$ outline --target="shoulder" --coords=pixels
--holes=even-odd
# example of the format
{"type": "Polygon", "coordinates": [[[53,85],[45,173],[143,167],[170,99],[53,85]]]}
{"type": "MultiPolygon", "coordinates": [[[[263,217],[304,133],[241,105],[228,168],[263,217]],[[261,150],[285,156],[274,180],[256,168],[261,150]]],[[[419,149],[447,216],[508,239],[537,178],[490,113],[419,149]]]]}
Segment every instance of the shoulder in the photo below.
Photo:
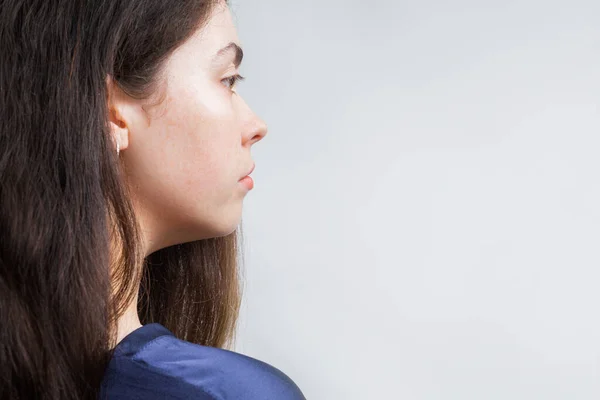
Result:
{"type": "Polygon", "coordinates": [[[280,370],[262,361],[232,351],[199,345],[181,340],[169,333],[149,340],[138,348],[121,348],[111,360],[103,383],[102,394],[104,398],[115,399],[199,399],[215,400],[228,399],[243,399],[247,400],[262,399],[300,400],[305,398],[294,382],[280,370]]]}

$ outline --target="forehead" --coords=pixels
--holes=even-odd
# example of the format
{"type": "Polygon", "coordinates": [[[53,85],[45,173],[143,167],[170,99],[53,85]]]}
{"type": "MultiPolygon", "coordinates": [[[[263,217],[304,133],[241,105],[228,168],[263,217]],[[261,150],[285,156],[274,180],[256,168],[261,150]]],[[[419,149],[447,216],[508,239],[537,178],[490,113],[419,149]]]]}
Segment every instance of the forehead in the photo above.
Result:
{"type": "Polygon", "coordinates": [[[190,45],[194,47],[196,56],[206,59],[212,58],[218,51],[232,42],[239,45],[239,40],[232,16],[228,7],[224,2],[220,2],[214,6],[207,23],[190,38],[190,45]]]}

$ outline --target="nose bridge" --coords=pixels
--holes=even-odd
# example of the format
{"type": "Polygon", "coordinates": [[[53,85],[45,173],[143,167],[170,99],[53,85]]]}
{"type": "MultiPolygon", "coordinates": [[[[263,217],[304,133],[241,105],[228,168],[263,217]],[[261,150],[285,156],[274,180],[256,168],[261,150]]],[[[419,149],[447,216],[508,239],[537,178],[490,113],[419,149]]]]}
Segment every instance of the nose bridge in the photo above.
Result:
{"type": "Polygon", "coordinates": [[[242,103],[244,123],[244,134],[243,132],[245,142],[250,141],[253,145],[253,143],[257,142],[266,136],[268,129],[266,124],[264,120],[257,115],[250,107],[240,95],[239,99],[242,103]]]}

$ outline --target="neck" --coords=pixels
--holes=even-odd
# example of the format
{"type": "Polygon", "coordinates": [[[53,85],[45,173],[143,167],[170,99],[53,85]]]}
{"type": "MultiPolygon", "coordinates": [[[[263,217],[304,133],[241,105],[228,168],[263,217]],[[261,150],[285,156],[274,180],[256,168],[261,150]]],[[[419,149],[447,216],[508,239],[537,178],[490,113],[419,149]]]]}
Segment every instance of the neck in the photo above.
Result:
{"type": "MultiPolygon", "coordinates": [[[[129,334],[142,326],[139,317],[137,309],[139,286],[135,289],[135,296],[122,315],[117,320],[116,344],[115,345],[119,343],[129,334]]],[[[150,252],[149,248],[151,244],[147,239],[147,232],[141,228],[140,232],[142,240],[144,256],[145,258],[150,252]]],[[[142,224],[140,226],[142,227],[146,224],[142,224]]]]}
{"type": "Polygon", "coordinates": [[[125,312],[117,321],[117,344],[121,342],[125,337],[136,329],[141,327],[142,325],[140,322],[137,310],[137,294],[131,303],[130,303],[125,312]]]}

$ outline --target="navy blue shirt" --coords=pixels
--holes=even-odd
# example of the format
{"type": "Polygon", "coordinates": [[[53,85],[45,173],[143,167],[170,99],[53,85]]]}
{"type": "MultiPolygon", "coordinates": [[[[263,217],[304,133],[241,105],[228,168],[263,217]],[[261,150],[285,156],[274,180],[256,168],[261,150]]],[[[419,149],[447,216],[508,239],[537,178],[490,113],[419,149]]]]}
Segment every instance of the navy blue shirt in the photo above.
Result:
{"type": "Polygon", "coordinates": [[[134,399],[153,400],[157,399],[248,400],[268,399],[287,400],[306,400],[301,391],[293,381],[281,371],[268,364],[253,358],[228,350],[199,345],[179,339],[163,325],[156,323],[150,323],[135,330],[125,337],[116,347],[103,381],[99,399],[130,400],[134,399]]]}

